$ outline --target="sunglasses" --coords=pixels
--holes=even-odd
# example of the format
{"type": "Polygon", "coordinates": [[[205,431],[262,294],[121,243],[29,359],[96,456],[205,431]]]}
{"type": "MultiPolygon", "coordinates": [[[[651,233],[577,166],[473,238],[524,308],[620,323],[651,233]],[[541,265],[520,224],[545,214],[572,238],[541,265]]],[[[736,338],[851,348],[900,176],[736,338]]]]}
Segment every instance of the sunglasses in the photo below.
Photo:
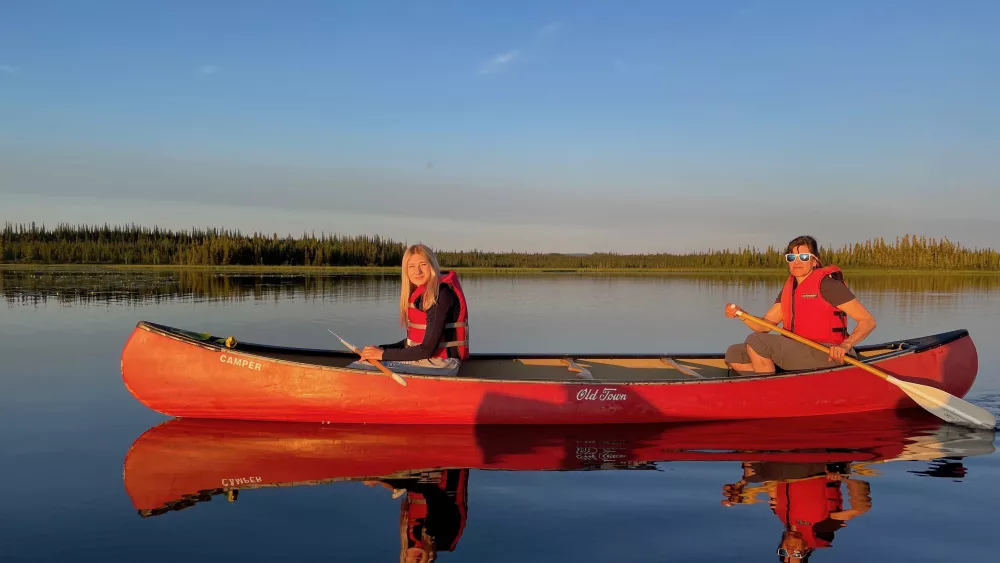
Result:
{"type": "Polygon", "coordinates": [[[805,555],[800,550],[794,550],[790,552],[784,548],[778,548],[777,553],[780,557],[787,557],[789,556],[797,558],[801,558],[805,555]]]}
{"type": "Polygon", "coordinates": [[[785,254],[786,261],[790,263],[795,261],[797,257],[801,262],[808,262],[812,258],[816,256],[810,253],[806,253],[792,254],[785,254]]]}

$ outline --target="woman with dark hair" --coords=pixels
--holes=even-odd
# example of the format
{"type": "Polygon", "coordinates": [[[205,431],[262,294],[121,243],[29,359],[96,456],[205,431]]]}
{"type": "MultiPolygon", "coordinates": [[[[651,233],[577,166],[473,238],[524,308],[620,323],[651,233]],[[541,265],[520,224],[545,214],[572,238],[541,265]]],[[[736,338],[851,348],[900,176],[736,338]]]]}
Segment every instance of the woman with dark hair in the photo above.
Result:
{"type": "Polygon", "coordinates": [[[766,491],[770,508],[785,527],[777,550],[778,560],[784,563],[804,563],[816,549],[832,547],[835,534],[853,518],[867,513],[872,507],[871,488],[869,482],[852,477],[850,463],[829,463],[743,462],[743,479],[736,483],[723,486],[724,506],[755,503],[757,491],[766,491]],[[844,487],[851,508],[845,508],[844,487]],[[752,491],[744,490],[750,484],[752,491]]]}
{"type": "MultiPolygon", "coordinates": [[[[812,236],[799,236],[788,243],[785,256],[789,271],[789,276],[777,298],[763,318],[773,324],[780,324],[787,330],[831,348],[827,354],[779,334],[768,334],[770,329],[754,324],[747,325],[754,331],[742,344],[730,346],[726,353],[726,363],[737,372],[761,375],[775,373],[777,367],[787,371],[807,370],[829,366],[831,362],[843,363],[844,355],[856,356],[853,348],[870,334],[876,326],[875,319],[857,299],[845,283],[841,269],[834,265],[824,266],[819,257],[818,243],[812,236]],[[857,323],[853,335],[848,332],[848,316],[857,323]]],[[[731,303],[726,305],[725,314],[732,319],[743,310],[731,303]]]]}

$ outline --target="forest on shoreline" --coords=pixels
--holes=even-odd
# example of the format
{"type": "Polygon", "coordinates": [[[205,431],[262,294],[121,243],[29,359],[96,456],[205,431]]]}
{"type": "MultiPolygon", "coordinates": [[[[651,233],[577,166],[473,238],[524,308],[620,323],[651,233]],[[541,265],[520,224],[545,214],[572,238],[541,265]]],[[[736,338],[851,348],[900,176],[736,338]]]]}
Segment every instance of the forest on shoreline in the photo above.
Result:
{"type": "MultiPolygon", "coordinates": [[[[6,223],[0,234],[0,264],[33,264],[235,267],[399,267],[406,244],[378,236],[357,236],[304,234],[300,237],[210,229],[179,231],[135,225],[60,225],[51,229],[42,226],[6,223]]],[[[435,250],[443,268],[598,270],[748,270],[785,268],[784,248],[768,247],[764,249],[748,247],[687,253],[626,254],[610,253],[576,254],[489,252],[474,250],[435,250]]],[[[992,248],[972,249],[955,242],[906,234],[893,241],[878,238],[835,248],[822,246],[819,253],[824,262],[847,268],[882,270],[1000,271],[1000,253],[992,248]]]]}

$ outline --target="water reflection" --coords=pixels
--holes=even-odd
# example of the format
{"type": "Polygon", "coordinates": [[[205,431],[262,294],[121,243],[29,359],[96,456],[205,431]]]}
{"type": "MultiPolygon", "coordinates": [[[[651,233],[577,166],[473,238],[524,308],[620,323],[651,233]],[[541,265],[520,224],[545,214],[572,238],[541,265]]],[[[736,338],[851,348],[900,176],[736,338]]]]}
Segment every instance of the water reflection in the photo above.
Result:
{"type": "Polygon", "coordinates": [[[468,505],[469,469],[445,469],[426,476],[397,479],[387,478],[363,481],[366,486],[381,486],[392,491],[392,499],[402,497],[400,512],[401,561],[408,563],[425,563],[436,560],[438,552],[454,551],[465,528],[468,505]]]}
{"type": "Polygon", "coordinates": [[[431,561],[438,552],[456,550],[466,525],[469,495],[475,495],[474,470],[535,471],[655,471],[672,462],[728,463],[741,474],[736,482],[720,483],[721,505],[732,506],[767,502],[785,530],[775,543],[784,561],[802,561],[815,549],[831,546],[837,530],[873,507],[872,478],[879,475],[879,465],[902,460],[927,462],[927,469],[910,472],[921,477],[965,478],[963,458],[994,453],[994,432],[949,425],[922,411],[869,413],[861,415],[673,425],[608,425],[596,427],[434,426],[324,425],[213,420],[174,419],[152,428],[135,440],[124,461],[124,485],[138,514],[144,518],[163,517],[217,498],[252,502],[254,489],[353,482],[388,491],[376,502],[400,502],[400,554],[403,561],[431,561]]]}
{"type": "Polygon", "coordinates": [[[326,301],[378,301],[398,294],[398,277],[375,274],[302,275],[298,274],[235,274],[196,270],[157,271],[44,269],[40,270],[0,270],[0,293],[10,305],[40,306],[52,302],[62,305],[70,304],[135,306],[144,304],[177,301],[215,301],[234,302],[309,298],[326,301]]]}
{"type": "MultiPolygon", "coordinates": [[[[10,306],[36,306],[48,304],[124,305],[131,306],[177,300],[240,301],[307,298],[328,301],[377,301],[394,297],[398,291],[398,276],[393,274],[301,273],[238,273],[184,269],[136,269],[52,267],[30,268],[0,268],[0,293],[10,306]]],[[[461,274],[473,288],[480,281],[489,279],[494,282],[504,279],[519,284],[522,292],[533,283],[549,283],[554,280],[614,285],[621,284],[671,284],[682,281],[704,291],[719,287],[737,286],[747,295],[762,291],[778,291],[784,274],[645,273],[614,274],[602,273],[521,274],[469,272],[461,274]]],[[[940,294],[971,291],[985,293],[1000,290],[1000,275],[979,274],[951,275],[929,273],[918,275],[860,275],[850,277],[849,284],[854,291],[911,294],[922,299],[940,294]]]]}
{"type": "Polygon", "coordinates": [[[836,533],[852,519],[867,513],[872,507],[871,484],[861,476],[878,475],[865,464],[840,463],[826,464],[822,463],[800,464],[773,462],[743,462],[743,477],[736,483],[723,486],[724,506],[761,502],[760,495],[765,497],[772,512],[784,526],[777,553],[785,561],[805,561],[815,549],[831,547],[836,533]],[[846,489],[849,505],[845,508],[844,495],[846,489]]]}

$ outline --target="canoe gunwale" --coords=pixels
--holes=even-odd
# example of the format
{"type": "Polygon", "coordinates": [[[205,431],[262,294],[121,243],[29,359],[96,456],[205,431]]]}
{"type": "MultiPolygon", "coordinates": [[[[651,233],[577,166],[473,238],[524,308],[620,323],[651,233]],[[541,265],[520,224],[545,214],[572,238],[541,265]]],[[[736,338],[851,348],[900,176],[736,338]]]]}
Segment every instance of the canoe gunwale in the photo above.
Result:
{"type": "MultiPolygon", "coordinates": [[[[355,353],[333,350],[301,348],[242,342],[232,349],[214,341],[223,337],[211,336],[205,341],[185,335],[182,329],[145,321],[138,321],[136,328],[213,352],[233,352],[249,357],[259,358],[275,363],[356,376],[385,377],[379,372],[291,360],[272,356],[266,352],[283,354],[332,358],[354,358],[355,353]]],[[[856,347],[857,352],[888,349],[892,351],[875,356],[858,358],[865,364],[877,365],[885,361],[912,354],[920,354],[970,336],[968,329],[957,329],[936,334],[856,347]]],[[[625,386],[652,386],[731,383],[744,381],[775,380],[815,375],[858,368],[846,363],[834,367],[796,371],[785,371],[769,375],[737,375],[699,379],[614,380],[615,384],[625,386]]],[[[676,360],[700,360],[725,358],[722,353],[591,354],[472,354],[469,360],[572,359],[583,361],[590,359],[649,359],[672,358],[676,360]]],[[[611,382],[606,379],[512,379],[465,376],[447,376],[416,374],[405,374],[408,380],[422,380],[449,383],[475,382],[495,384],[537,384],[590,386],[611,382]]]]}

